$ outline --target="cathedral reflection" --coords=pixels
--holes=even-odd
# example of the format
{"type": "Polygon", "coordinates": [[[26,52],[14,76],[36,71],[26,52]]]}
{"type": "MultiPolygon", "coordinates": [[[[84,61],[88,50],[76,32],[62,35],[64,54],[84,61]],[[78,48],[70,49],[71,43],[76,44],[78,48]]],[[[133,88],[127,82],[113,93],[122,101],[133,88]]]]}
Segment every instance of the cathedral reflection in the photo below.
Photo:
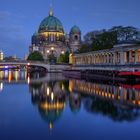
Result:
{"type": "Polygon", "coordinates": [[[38,109],[39,113],[43,120],[45,120],[48,124],[50,131],[53,127],[53,124],[58,120],[60,119],[63,113],[65,106],[69,104],[69,106],[72,112],[75,113],[79,111],[81,107],[81,96],[80,94],[72,93],[69,92],[69,81],[49,81],[51,82],[41,83],[33,83],[29,84],[29,89],[32,96],[32,104],[36,106],[38,109]]]}
{"type": "Polygon", "coordinates": [[[54,122],[58,120],[61,116],[63,112],[65,106],[66,94],[65,94],[63,85],[60,83],[55,81],[51,81],[47,83],[31,84],[30,85],[30,91],[32,94],[32,102],[35,106],[36,105],[43,120],[47,121],[49,125],[49,129],[52,129],[53,125],[54,122]]]}
{"type": "Polygon", "coordinates": [[[69,104],[71,111],[75,113],[79,112],[79,111],[81,107],[81,95],[76,93],[73,93],[69,95],[69,104]]]}

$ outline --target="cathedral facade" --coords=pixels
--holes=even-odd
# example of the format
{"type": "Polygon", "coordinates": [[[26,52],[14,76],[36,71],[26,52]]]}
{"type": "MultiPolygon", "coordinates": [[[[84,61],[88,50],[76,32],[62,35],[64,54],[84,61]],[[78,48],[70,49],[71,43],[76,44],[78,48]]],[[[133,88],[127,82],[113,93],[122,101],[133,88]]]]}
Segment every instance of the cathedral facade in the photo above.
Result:
{"type": "Polygon", "coordinates": [[[63,26],[60,20],[56,17],[53,14],[52,8],[50,8],[49,16],[44,19],[41,23],[37,32],[33,34],[32,38],[31,45],[29,48],[29,52],[31,53],[35,51],[39,51],[43,56],[46,61],[51,54],[52,54],[57,58],[61,55],[59,54],[63,54],[66,52],[74,53],[75,52],[78,50],[81,44],[81,32],[78,26],[73,26],[68,34],[65,33],[63,26]]]}

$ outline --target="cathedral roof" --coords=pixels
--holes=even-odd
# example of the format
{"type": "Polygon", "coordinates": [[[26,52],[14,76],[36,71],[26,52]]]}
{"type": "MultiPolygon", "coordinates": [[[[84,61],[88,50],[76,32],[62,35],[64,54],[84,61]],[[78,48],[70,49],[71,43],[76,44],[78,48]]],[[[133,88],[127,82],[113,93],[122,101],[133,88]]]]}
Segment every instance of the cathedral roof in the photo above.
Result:
{"type": "Polygon", "coordinates": [[[50,11],[49,16],[44,19],[41,23],[39,27],[38,33],[39,31],[39,33],[46,32],[50,32],[51,31],[64,33],[64,31],[63,26],[61,22],[57,17],[53,16],[53,13],[51,8],[50,11]]]}
{"type": "Polygon", "coordinates": [[[80,28],[77,26],[75,25],[71,28],[70,33],[71,34],[75,34],[76,33],[80,34],[81,32],[80,28]]]}

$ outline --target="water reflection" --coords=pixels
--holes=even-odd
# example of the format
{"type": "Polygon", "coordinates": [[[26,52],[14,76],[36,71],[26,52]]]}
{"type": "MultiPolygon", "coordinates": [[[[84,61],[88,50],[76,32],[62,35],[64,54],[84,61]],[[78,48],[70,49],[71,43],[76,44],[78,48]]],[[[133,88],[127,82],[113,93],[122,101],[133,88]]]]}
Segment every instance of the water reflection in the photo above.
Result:
{"type": "Polygon", "coordinates": [[[28,75],[27,71],[13,70],[7,70],[3,71],[0,71],[0,81],[3,82],[11,83],[12,81],[12,83],[25,82],[27,79],[28,75]]]}
{"type": "Polygon", "coordinates": [[[39,73],[28,73],[25,71],[0,71],[0,93],[4,88],[5,83],[29,83],[29,90],[31,94],[31,101],[38,111],[42,119],[47,123],[50,130],[53,128],[54,124],[62,118],[65,110],[69,108],[71,111],[71,113],[78,114],[82,110],[86,111],[86,113],[97,115],[98,114],[109,118],[114,121],[118,122],[127,121],[131,122],[137,120],[140,116],[139,107],[140,109],[140,85],[126,85],[117,83],[113,85],[112,84],[104,83],[90,82],[82,80],[70,79],[66,79],[60,74],[53,73],[45,75],[45,77],[39,73]]]}
{"type": "MultiPolygon", "coordinates": [[[[30,84],[30,82],[37,82],[45,80],[46,73],[37,73],[39,72],[30,73],[26,70],[22,70],[18,69],[19,70],[10,70],[0,71],[0,82],[3,83],[3,82],[6,83],[12,83],[10,84],[17,83],[26,83],[30,84]]],[[[1,86],[2,88],[2,83],[0,87],[2,90],[1,86]]],[[[49,80],[48,78],[47,80],[49,80]]]]}
{"type": "Polygon", "coordinates": [[[4,91],[3,90],[3,83],[0,83],[0,92],[4,91]]]}
{"type": "Polygon", "coordinates": [[[71,93],[69,96],[69,105],[72,112],[75,113],[79,112],[81,107],[81,95],[76,93],[71,93]]]}
{"type": "Polygon", "coordinates": [[[54,123],[62,117],[65,106],[69,106],[70,110],[74,113],[78,113],[82,107],[82,103],[84,107],[84,108],[88,113],[99,114],[106,116],[107,116],[113,120],[118,122],[125,121],[133,121],[139,118],[140,114],[139,111],[140,103],[139,105],[140,99],[140,95],[139,88],[128,88],[118,85],[110,85],[95,83],[86,82],[81,80],[76,80],[72,79],[74,80],[64,81],[51,81],[46,83],[30,84],[30,90],[32,97],[32,103],[37,107],[40,114],[43,120],[45,120],[48,124],[50,129],[52,129],[54,123]]]}
{"type": "Polygon", "coordinates": [[[130,107],[128,106],[140,107],[140,85],[134,85],[134,86],[119,84],[114,85],[110,84],[94,83],[93,83],[85,81],[79,80],[70,80],[73,91],[75,91],[79,93],[83,93],[84,95],[88,95],[96,97],[99,97],[101,99],[105,99],[105,100],[114,102],[116,104],[120,104],[121,106],[130,107]]]}
{"type": "Polygon", "coordinates": [[[88,112],[96,114],[100,113],[101,114],[107,116],[113,120],[118,121],[132,121],[138,118],[140,114],[139,110],[140,104],[140,86],[132,86],[116,84],[116,85],[96,83],[86,82],[88,81],[76,80],[70,80],[70,81],[73,91],[78,93],[81,94],[84,99],[83,102],[85,109],[88,112]]]}
{"type": "Polygon", "coordinates": [[[49,128],[52,129],[53,125],[54,122],[58,120],[61,116],[64,108],[65,107],[65,103],[66,95],[62,88],[60,87],[62,86],[60,82],[51,81],[47,83],[41,83],[35,84],[33,83],[29,85],[30,89],[30,91],[32,94],[32,102],[38,109],[41,116],[43,120],[47,121],[49,125],[49,128]]]}

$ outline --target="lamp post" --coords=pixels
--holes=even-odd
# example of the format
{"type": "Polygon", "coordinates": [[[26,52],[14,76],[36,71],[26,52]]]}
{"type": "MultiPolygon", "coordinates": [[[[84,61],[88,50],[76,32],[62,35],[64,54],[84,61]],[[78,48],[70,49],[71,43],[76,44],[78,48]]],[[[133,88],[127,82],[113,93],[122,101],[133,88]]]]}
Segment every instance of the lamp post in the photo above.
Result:
{"type": "Polygon", "coordinates": [[[54,50],[55,52],[54,47],[51,47],[51,63],[55,63],[56,60],[55,59],[54,50]]]}

